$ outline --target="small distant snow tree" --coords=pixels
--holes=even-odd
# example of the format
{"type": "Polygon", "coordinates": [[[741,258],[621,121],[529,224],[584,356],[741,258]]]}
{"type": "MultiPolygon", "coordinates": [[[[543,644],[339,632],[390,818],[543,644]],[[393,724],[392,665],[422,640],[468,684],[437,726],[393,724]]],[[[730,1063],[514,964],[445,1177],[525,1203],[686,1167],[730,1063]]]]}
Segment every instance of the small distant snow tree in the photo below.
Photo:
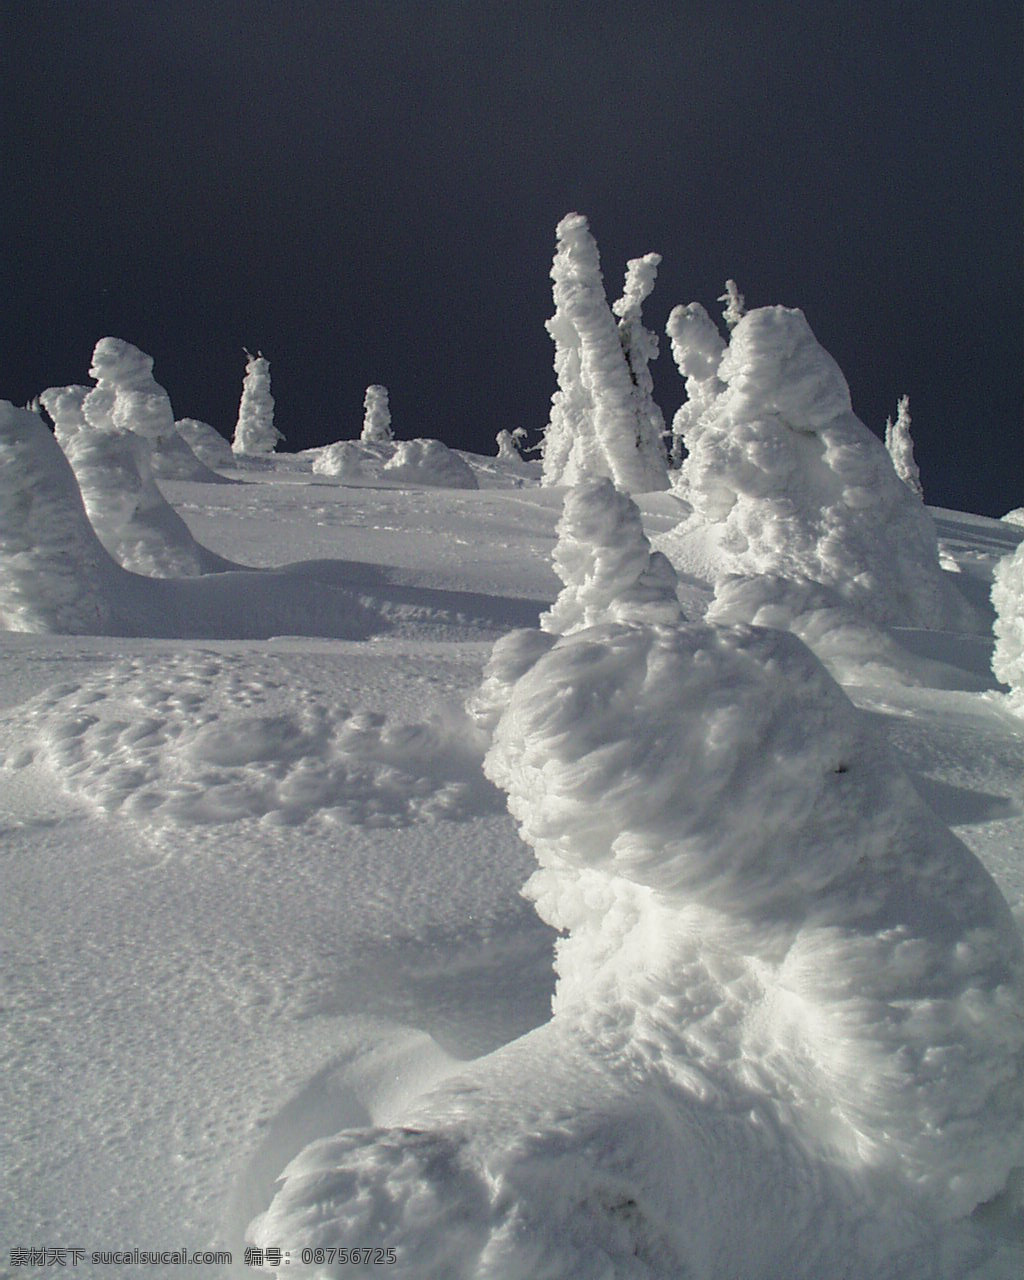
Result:
{"type": "Polygon", "coordinates": [[[660,444],[665,435],[665,423],[663,414],[653,398],[653,381],[648,364],[659,355],[658,335],[643,325],[641,315],[642,305],[653,289],[662,255],[648,252],[644,257],[628,260],[623,294],[612,306],[613,313],[619,317],[618,328],[620,340],[634,386],[640,416],[650,424],[650,432],[645,435],[644,446],[651,447],[651,432],[654,440],[659,441],[658,452],[663,456],[660,444]]]}
{"type": "Polygon", "coordinates": [[[913,443],[910,430],[911,422],[909,407],[909,396],[903,395],[898,402],[897,417],[894,424],[891,418],[887,418],[885,433],[885,444],[897,473],[902,481],[923,500],[923,489],[920,479],[919,470],[914,457],[913,443]]]}
{"type": "Polygon", "coordinates": [[[523,462],[523,445],[528,435],[524,428],[519,427],[510,432],[504,429],[498,432],[495,438],[498,448],[497,456],[500,460],[512,462],[523,462]]]}
{"type": "Polygon", "coordinates": [[[233,454],[241,456],[267,456],[273,452],[278,442],[285,439],[274,425],[274,401],[270,388],[269,361],[259,353],[254,356],[246,350],[247,363],[237,423],[232,444],[233,454]]]}
{"type": "Polygon", "coordinates": [[[366,388],[364,400],[364,419],[360,439],[365,444],[387,444],[392,442],[394,438],[391,426],[391,417],[389,409],[389,398],[387,388],[380,385],[371,385],[366,388]]]}
{"type": "Polygon", "coordinates": [[[555,368],[559,385],[544,440],[542,484],[570,485],[587,476],[608,476],[623,493],[646,492],[668,487],[666,460],[646,381],[646,364],[653,354],[651,337],[640,323],[639,308],[653,283],[657,254],[633,261],[621,305],[622,326],[617,324],[606,299],[598,251],[585,217],[569,213],[557,226],[558,243],[551,273],[556,311],[546,326],[555,343],[555,368]]]}
{"type": "Polygon", "coordinates": [[[736,281],[728,279],[725,285],[726,292],[716,300],[726,304],[722,314],[728,329],[733,329],[745,313],[745,302],[744,295],[740,293],[736,281]]]}

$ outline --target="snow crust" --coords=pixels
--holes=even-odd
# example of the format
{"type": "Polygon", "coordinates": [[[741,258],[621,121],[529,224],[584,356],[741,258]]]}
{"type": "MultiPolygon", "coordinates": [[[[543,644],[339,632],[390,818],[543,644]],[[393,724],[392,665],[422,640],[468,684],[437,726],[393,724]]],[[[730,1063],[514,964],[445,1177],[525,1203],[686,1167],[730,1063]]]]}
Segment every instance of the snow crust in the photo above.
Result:
{"type": "Polygon", "coordinates": [[[716,344],[705,314],[693,307],[674,314],[670,329],[682,372],[695,384],[694,411],[682,418],[688,455],[681,470],[681,492],[694,509],[694,516],[660,544],[670,559],[685,560],[687,540],[712,532],[720,577],[770,575],[781,582],[816,583],[834,591],[852,608],[872,623],[958,630],[978,628],[978,619],[940,570],[935,525],[917,497],[900,481],[883,446],[853,415],[847,384],[834,360],[818,345],[801,311],[771,306],[749,312],[738,321],[715,371],[711,372],[716,344]]]}

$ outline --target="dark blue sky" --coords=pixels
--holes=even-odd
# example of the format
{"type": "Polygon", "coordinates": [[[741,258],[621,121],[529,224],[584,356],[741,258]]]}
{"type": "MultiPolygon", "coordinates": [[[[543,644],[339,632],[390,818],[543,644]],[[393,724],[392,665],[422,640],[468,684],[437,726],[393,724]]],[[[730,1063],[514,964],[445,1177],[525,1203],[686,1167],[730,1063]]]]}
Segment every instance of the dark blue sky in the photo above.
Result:
{"type": "MultiPolygon", "coordinates": [[[[542,428],[555,382],[546,332],[555,223],[570,209],[587,213],[600,247],[610,297],[617,296],[626,258],[654,249],[665,259],[646,317],[660,331],[673,304],[698,299],[712,310],[726,276],[735,276],[749,303],[798,305],[847,375],[857,412],[879,434],[900,393],[910,393],[916,449],[929,502],[996,515],[1024,503],[1024,263],[1021,255],[1023,27],[1018,2],[792,3],[499,0],[291,0],[6,1],[0,6],[5,328],[0,396],[22,402],[49,384],[84,381],[94,340],[112,333],[149,351],[178,416],[199,416],[231,434],[247,346],[269,355],[279,423],[293,449],[359,434],[365,385],[389,386],[395,430],[489,453],[500,427],[542,428]]],[[[684,397],[665,339],[655,382],[667,419],[684,397]]]]}

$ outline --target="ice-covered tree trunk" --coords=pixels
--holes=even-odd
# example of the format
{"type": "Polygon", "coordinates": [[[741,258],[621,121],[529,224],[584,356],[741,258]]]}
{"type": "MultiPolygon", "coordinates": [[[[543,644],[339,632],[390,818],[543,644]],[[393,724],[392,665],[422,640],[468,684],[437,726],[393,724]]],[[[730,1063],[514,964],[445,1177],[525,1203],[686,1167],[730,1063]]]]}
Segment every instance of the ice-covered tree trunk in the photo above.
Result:
{"type": "Polygon", "coordinates": [[[672,426],[673,445],[672,456],[677,465],[682,461],[684,450],[692,447],[701,417],[711,406],[725,387],[716,374],[727,344],[705,309],[699,302],[676,306],[670,314],[666,330],[670,339],[673,357],[685,381],[687,399],[674,416],[672,426]]]}
{"type": "MultiPolygon", "coordinates": [[[[622,337],[607,302],[596,244],[582,215],[570,214],[557,225],[558,245],[551,272],[556,313],[546,325],[556,345],[555,366],[559,384],[545,438],[543,484],[574,484],[585,475],[609,477],[624,493],[645,492],[668,487],[667,471],[660,435],[627,358],[622,337]]],[[[639,331],[639,295],[650,266],[638,259],[641,265],[623,307],[632,315],[625,328],[635,336],[637,369],[645,372],[644,344],[639,331]]]]}
{"type": "Polygon", "coordinates": [[[902,481],[923,500],[923,488],[921,483],[919,470],[914,457],[913,443],[910,430],[911,422],[909,407],[909,396],[903,395],[898,402],[897,417],[894,424],[891,418],[886,420],[885,444],[897,473],[902,481]]]}
{"type": "Polygon", "coordinates": [[[365,444],[390,444],[393,440],[388,392],[386,387],[379,385],[372,385],[366,388],[364,400],[364,419],[360,439],[365,444]]]}
{"type": "Polygon", "coordinates": [[[270,388],[269,361],[259,353],[255,357],[246,351],[247,363],[239,409],[239,413],[232,444],[233,453],[240,456],[269,456],[274,450],[278,442],[285,438],[274,425],[274,401],[270,388]]]}

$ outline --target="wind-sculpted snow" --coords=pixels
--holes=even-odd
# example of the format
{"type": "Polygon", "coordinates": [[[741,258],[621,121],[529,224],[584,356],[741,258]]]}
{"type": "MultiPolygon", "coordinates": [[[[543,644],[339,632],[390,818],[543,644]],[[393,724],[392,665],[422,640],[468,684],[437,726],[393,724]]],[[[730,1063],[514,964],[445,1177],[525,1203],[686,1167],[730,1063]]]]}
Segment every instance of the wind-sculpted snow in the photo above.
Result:
{"type": "MultiPolygon", "coordinates": [[[[873,727],[798,639],[780,630],[617,620],[576,627],[570,618],[564,634],[516,631],[498,642],[471,711],[494,739],[484,762],[540,864],[525,888],[542,919],[560,931],[552,1022],[466,1068],[377,1128],[352,1130],[311,1146],[288,1165],[278,1195],[250,1231],[255,1243],[300,1238],[311,1246],[378,1245],[397,1249],[397,1275],[433,1280],[709,1276],[960,1280],[986,1248],[967,1215],[1001,1190],[1024,1155],[1024,953],[1009,909],[980,863],[924,806],[873,727]]],[[[562,526],[561,563],[583,524],[571,501],[562,526]]],[[[578,504],[610,517],[617,504],[593,489],[578,504]]]]}
{"type": "MultiPolygon", "coordinates": [[[[89,518],[103,546],[122,567],[147,576],[179,578],[219,571],[230,566],[194,540],[187,526],[163,497],[154,480],[154,455],[162,449],[172,468],[179,449],[188,449],[176,432],[169,399],[152,377],[152,359],[120,339],[102,338],[96,345],[91,372],[99,380],[94,388],[71,386],[47,389],[40,399],[53,420],[56,436],[75,474],[89,518]]],[[[195,479],[202,464],[193,456],[185,459],[195,479]]]]}
{"type": "Polygon", "coordinates": [[[184,418],[175,422],[175,429],[203,464],[208,468],[233,467],[236,463],[230,444],[213,426],[198,419],[184,418]]]}
{"type": "Polygon", "coordinates": [[[994,626],[995,642],[992,660],[992,669],[997,678],[1010,687],[1010,705],[1018,712],[1024,712],[1024,543],[1011,555],[1005,556],[995,566],[991,596],[996,615],[994,626]]]}
{"type": "Polygon", "coordinates": [[[695,516],[660,544],[673,561],[685,560],[687,540],[713,532],[721,574],[815,581],[833,589],[866,618],[879,624],[969,630],[979,625],[971,609],[941,573],[934,524],[918,498],[900,481],[883,446],[852,413],[848,387],[836,362],[818,345],[801,311],[770,306],[750,312],[737,323],[715,375],[725,388],[708,401],[710,375],[705,365],[687,356],[697,339],[685,339],[678,323],[675,345],[684,356],[684,374],[698,382],[700,413],[684,423],[688,454],[682,470],[682,492],[695,509],[695,516]]]}
{"type": "Polygon", "coordinates": [[[419,821],[460,820],[495,810],[497,793],[479,774],[479,748],[463,722],[392,723],[380,712],[341,705],[303,684],[291,685],[285,673],[236,673],[228,660],[210,652],[198,658],[123,661],[94,678],[53,687],[25,708],[24,748],[14,763],[21,768],[37,760],[47,764],[70,793],[109,812],[120,812],[148,823],[224,824],[251,818],[291,826],[309,823],[396,827],[419,821]],[[280,707],[281,690],[289,689],[287,711],[280,707]]]}
{"type": "Polygon", "coordinates": [[[431,439],[415,439],[397,442],[393,453],[384,466],[382,476],[387,483],[425,485],[459,489],[477,489],[477,481],[471,469],[459,456],[440,441],[431,439]]]}
{"type": "Polygon", "coordinates": [[[112,626],[112,601],[121,572],[101,545],[87,517],[75,478],[56,441],[37,415],[0,400],[0,626],[14,631],[105,632],[112,626]]]}
{"type": "Polygon", "coordinates": [[[383,483],[382,474],[384,464],[392,450],[386,446],[367,445],[359,441],[345,440],[336,442],[317,451],[312,466],[313,474],[335,478],[341,483],[348,485],[375,485],[383,483]]]}

